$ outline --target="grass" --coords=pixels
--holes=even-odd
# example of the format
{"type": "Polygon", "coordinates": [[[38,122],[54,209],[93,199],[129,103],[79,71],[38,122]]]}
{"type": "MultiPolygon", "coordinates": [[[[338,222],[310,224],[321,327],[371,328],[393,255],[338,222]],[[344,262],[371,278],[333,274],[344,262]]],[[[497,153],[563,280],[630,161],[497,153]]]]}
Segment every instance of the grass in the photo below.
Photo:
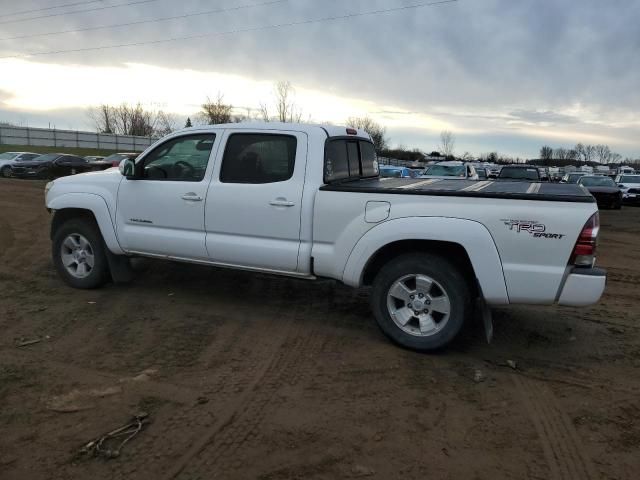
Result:
{"type": "Polygon", "coordinates": [[[11,145],[0,144],[0,153],[18,151],[16,152],[25,151],[36,153],[65,153],[72,154],[84,157],[85,156],[107,156],[117,152],[113,150],[111,150],[84,148],[75,148],[39,146],[11,145]]]}

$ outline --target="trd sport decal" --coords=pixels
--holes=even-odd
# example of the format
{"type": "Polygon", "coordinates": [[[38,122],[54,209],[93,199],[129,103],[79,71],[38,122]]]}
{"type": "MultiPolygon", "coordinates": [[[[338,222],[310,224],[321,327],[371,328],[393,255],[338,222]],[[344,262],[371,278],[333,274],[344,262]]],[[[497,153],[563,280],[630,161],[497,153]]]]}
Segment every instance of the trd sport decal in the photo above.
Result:
{"type": "Polygon", "coordinates": [[[555,239],[560,240],[566,236],[563,234],[547,233],[546,225],[534,221],[503,219],[502,222],[512,231],[519,233],[528,233],[535,238],[555,239]]]}

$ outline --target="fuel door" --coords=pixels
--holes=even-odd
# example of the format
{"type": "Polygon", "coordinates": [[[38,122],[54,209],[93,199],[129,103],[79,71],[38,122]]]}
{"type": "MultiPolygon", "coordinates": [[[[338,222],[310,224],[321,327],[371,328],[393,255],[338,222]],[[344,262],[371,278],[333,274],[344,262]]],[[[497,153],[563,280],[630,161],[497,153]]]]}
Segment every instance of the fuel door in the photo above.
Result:
{"type": "Polygon", "coordinates": [[[379,223],[389,218],[391,205],[389,202],[379,201],[370,201],[366,203],[365,214],[365,219],[366,223],[379,223]]]}

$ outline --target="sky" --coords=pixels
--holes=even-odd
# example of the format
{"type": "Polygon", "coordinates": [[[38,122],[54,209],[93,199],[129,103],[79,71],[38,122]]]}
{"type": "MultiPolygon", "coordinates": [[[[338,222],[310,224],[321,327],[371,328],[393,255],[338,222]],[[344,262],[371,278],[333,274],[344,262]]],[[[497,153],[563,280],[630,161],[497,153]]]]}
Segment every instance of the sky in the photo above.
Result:
{"type": "Polygon", "coordinates": [[[640,0],[462,0],[438,3],[421,0],[117,0],[0,0],[0,120],[23,125],[94,130],[87,111],[98,104],[140,103],[148,109],[170,111],[181,125],[188,115],[194,119],[203,100],[221,95],[241,111],[273,103],[273,83],[286,79],[295,87],[295,101],[307,121],[343,124],[348,117],[368,115],[386,127],[391,145],[433,151],[439,148],[440,131],[449,130],[456,136],[455,154],[497,152],[514,157],[537,158],[541,145],[569,148],[577,143],[606,144],[625,157],[640,158],[640,0]],[[183,18],[147,22],[176,15],[183,18]]]}

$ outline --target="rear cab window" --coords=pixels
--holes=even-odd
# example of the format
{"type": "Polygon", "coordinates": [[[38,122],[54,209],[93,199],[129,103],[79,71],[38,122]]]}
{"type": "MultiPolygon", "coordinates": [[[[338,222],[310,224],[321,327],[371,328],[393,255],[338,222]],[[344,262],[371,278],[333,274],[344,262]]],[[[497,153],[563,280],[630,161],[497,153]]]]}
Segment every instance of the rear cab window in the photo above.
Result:
{"type": "Polygon", "coordinates": [[[354,180],[362,178],[377,177],[379,173],[377,158],[373,144],[366,140],[350,137],[348,138],[336,137],[327,140],[325,148],[324,182],[331,183],[354,180]]]}

